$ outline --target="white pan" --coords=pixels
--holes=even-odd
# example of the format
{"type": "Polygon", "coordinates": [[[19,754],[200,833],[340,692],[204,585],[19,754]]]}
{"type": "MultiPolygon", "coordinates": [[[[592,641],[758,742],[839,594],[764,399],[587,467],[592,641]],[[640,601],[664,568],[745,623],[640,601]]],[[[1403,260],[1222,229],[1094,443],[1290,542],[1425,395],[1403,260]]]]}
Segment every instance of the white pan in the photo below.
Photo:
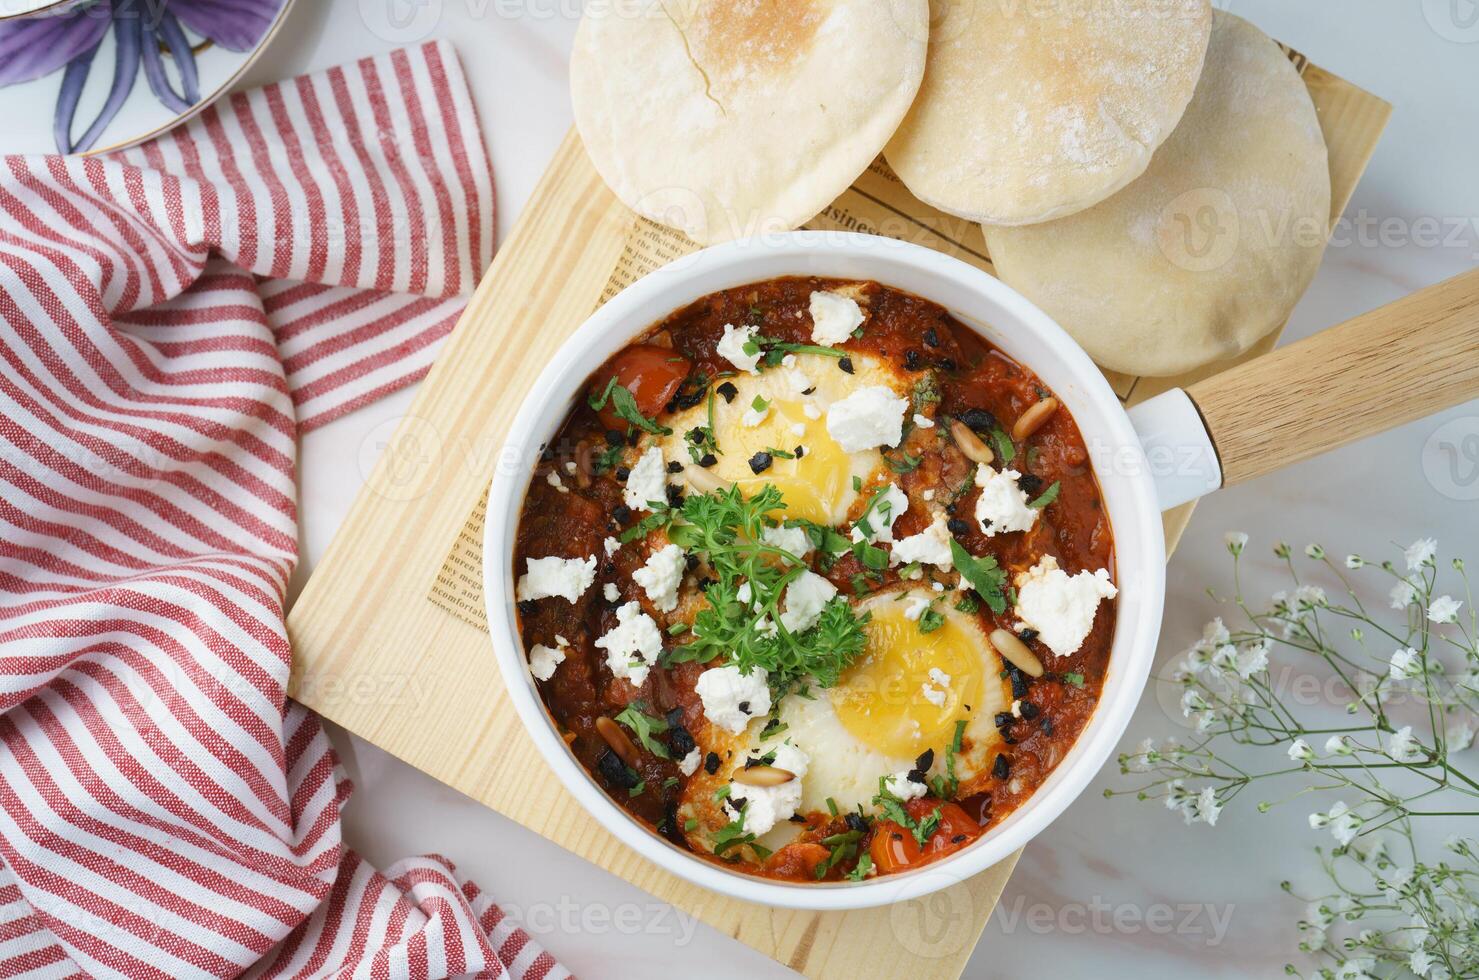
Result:
{"type": "Polygon", "coordinates": [[[999,862],[1041,832],[1080,794],[1114,751],[1143,691],[1156,650],[1164,595],[1165,550],[1160,512],[1217,489],[1479,396],[1479,273],[1471,273],[1189,387],[1166,392],[1127,412],[1078,343],[1039,309],[993,276],[934,250],[885,238],[857,234],[797,232],[711,247],[648,275],[606,303],[571,336],[533,385],[513,423],[490,492],[484,542],[484,586],[493,648],[516,710],[557,779],[610,831],[641,854],[680,877],[726,895],[771,906],[829,910],[875,906],[908,899],[954,884],[999,862]],[[970,846],[919,870],[852,883],[792,884],[748,876],[687,853],[652,832],[611,801],[565,746],[534,687],[515,620],[512,558],[519,516],[540,447],[551,441],[599,365],[668,314],[711,292],[792,274],[871,280],[930,299],[1038,375],[1070,411],[1086,442],[1113,528],[1119,592],[1116,630],[1099,706],[1074,745],[1034,795],[970,846]]]}

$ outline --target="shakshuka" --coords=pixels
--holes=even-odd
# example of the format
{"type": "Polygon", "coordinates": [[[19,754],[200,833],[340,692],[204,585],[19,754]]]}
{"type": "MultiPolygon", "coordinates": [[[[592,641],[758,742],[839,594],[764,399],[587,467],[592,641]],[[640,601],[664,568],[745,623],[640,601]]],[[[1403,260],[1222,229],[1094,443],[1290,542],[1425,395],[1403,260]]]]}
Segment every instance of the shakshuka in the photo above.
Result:
{"type": "Polygon", "coordinates": [[[791,277],[716,292],[666,317],[598,370],[536,467],[521,514],[513,571],[521,636],[542,700],[573,753],[616,803],[680,848],[755,875],[791,881],[856,881],[911,869],[965,848],[1032,794],[1063,757],[1094,711],[1107,666],[1115,620],[1114,541],[1083,439],[1070,414],[1038,378],[931,302],[875,282],[791,277]]]}

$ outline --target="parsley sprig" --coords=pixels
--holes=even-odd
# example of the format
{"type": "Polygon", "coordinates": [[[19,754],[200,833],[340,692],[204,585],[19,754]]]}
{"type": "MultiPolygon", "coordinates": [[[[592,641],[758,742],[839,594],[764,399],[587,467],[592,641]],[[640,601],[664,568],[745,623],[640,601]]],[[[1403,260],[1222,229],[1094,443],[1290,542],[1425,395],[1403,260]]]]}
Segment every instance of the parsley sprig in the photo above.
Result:
{"type": "Polygon", "coordinates": [[[636,428],[654,435],[670,435],[672,430],[643,415],[637,405],[634,394],[627,388],[619,384],[617,378],[613,375],[599,394],[590,396],[587,403],[591,409],[598,412],[604,410],[609,402],[617,416],[636,428]]]}
{"type": "Polygon", "coordinates": [[[621,712],[615,716],[615,721],[625,726],[632,731],[647,750],[659,758],[668,759],[670,755],[665,745],[656,739],[656,735],[667,731],[669,726],[665,719],[645,714],[646,703],[640,700],[632,702],[621,712]]]}
{"type": "Polygon", "coordinates": [[[737,488],[687,496],[679,512],[663,511],[670,541],[702,558],[711,568],[711,581],[704,591],[708,605],[695,616],[692,641],[668,654],[667,663],[690,661],[705,663],[721,656],[747,674],[758,666],[767,672],[771,686],[781,695],[811,678],[822,688],[835,686],[841,674],[864,648],[866,615],[859,616],[844,597],[835,597],[824,607],[817,623],[803,633],[793,633],[782,623],[780,612],[786,587],[809,569],[800,557],[763,541],[763,531],[773,523],[772,514],[785,508],[780,490],[768,484],[747,500],[737,488]],[[741,588],[748,586],[748,601],[741,600],[741,588]]]}
{"type": "Polygon", "coordinates": [[[957,541],[951,540],[952,557],[954,566],[995,614],[1001,615],[1006,609],[1006,598],[1005,594],[1006,572],[998,566],[996,558],[992,556],[974,557],[957,541]]]}

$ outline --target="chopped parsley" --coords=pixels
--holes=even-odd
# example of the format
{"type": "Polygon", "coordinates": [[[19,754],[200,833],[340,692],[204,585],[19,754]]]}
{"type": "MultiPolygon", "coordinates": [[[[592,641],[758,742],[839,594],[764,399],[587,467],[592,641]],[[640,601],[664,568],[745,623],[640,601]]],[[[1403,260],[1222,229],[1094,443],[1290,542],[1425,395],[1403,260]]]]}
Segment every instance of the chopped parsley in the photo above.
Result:
{"type": "Polygon", "coordinates": [[[1013,442],[1006,432],[998,427],[991,430],[990,437],[995,447],[997,456],[1003,464],[1009,463],[1015,458],[1016,452],[1013,442]]]}
{"type": "Polygon", "coordinates": [[[1083,688],[1085,684],[1085,679],[1083,674],[1078,672],[1071,672],[1063,675],[1063,680],[1067,683],[1078,688],[1083,688]]]}
{"type": "Polygon", "coordinates": [[[926,634],[936,631],[944,625],[944,616],[936,610],[932,603],[923,610],[918,620],[918,625],[920,632],[926,634]]]}
{"type": "Polygon", "coordinates": [[[823,880],[832,869],[856,856],[864,832],[854,829],[820,839],[820,843],[829,849],[828,857],[817,864],[814,872],[815,880],[823,880]]]}
{"type": "Polygon", "coordinates": [[[920,847],[924,847],[937,828],[941,818],[941,809],[937,806],[930,815],[919,821],[910,816],[905,807],[904,802],[887,788],[888,777],[879,777],[879,793],[873,798],[872,803],[880,808],[885,818],[897,824],[911,832],[920,847]]]}
{"type": "Polygon", "coordinates": [[[1055,481],[1037,498],[1029,503],[1029,507],[1033,509],[1040,509],[1044,508],[1056,500],[1060,491],[1060,481],[1055,481]]]}
{"type": "Polygon", "coordinates": [[[979,610],[980,604],[979,600],[969,592],[963,592],[960,599],[955,603],[954,608],[959,611],[968,615],[976,613],[979,610]]]}
{"type": "Polygon", "coordinates": [[[748,501],[737,488],[686,497],[679,512],[668,512],[668,539],[706,561],[714,577],[703,591],[708,604],[694,619],[691,642],[669,653],[668,663],[687,661],[706,663],[721,656],[747,674],[757,666],[766,671],[773,689],[782,694],[809,676],[821,686],[830,688],[863,649],[865,616],[858,616],[844,597],[834,597],[823,609],[817,623],[803,634],[792,633],[781,621],[780,611],[786,587],[809,569],[793,554],[762,541],[768,515],[785,508],[781,493],[774,485],[766,485],[748,501]],[[740,587],[748,585],[749,601],[740,601],[740,587]],[[670,523],[678,513],[685,523],[670,523]]]}
{"type": "Polygon", "coordinates": [[[992,556],[977,558],[973,556],[953,538],[951,548],[954,566],[971,585],[992,611],[999,615],[1005,612],[1006,602],[1004,591],[1006,572],[998,566],[997,560],[992,556]]]}
{"type": "Polygon", "coordinates": [[[893,472],[903,474],[911,472],[918,468],[922,461],[923,456],[915,457],[901,450],[897,459],[890,455],[883,455],[884,461],[893,472]]]}
{"type": "Polygon", "coordinates": [[[862,881],[867,877],[873,866],[871,856],[865,852],[860,856],[857,864],[852,871],[845,876],[848,881],[862,881]]]}
{"type": "Polygon", "coordinates": [[[645,714],[645,702],[638,700],[631,703],[621,712],[614,717],[616,721],[631,730],[646,749],[658,758],[669,759],[670,755],[666,746],[656,739],[655,735],[666,732],[670,725],[663,719],[645,714]]]}
{"type": "Polygon", "coordinates": [[[931,777],[931,788],[936,797],[946,800],[954,799],[959,787],[959,782],[956,770],[956,758],[961,749],[963,737],[967,724],[966,719],[959,719],[956,723],[953,738],[945,753],[945,775],[931,777]]]}
{"type": "Polygon", "coordinates": [[[599,395],[588,398],[589,407],[598,412],[604,410],[609,402],[616,415],[636,428],[654,435],[669,435],[673,431],[642,415],[631,391],[618,383],[617,378],[613,375],[599,395]]]}

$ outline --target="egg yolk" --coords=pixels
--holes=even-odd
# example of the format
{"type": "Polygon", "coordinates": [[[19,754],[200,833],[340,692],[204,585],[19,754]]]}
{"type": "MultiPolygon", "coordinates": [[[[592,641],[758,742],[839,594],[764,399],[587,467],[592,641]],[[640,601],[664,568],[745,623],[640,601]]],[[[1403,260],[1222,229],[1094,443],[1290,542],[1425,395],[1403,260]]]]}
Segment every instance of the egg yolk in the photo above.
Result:
{"type": "Polygon", "coordinates": [[[773,401],[765,419],[757,426],[734,425],[726,427],[719,440],[724,452],[711,472],[738,487],[748,497],[757,493],[768,483],[780,490],[786,505],[785,516],[829,525],[834,523],[834,513],[851,487],[851,459],[826,432],[825,418],[809,419],[800,401],[773,401]],[[799,459],[773,458],[769,467],[756,474],[749,463],[756,453],[777,449],[793,454],[798,445],[805,450],[799,459]]]}
{"type": "Polygon", "coordinates": [[[949,615],[940,627],[928,633],[921,632],[918,622],[904,617],[905,601],[876,604],[866,630],[866,647],[856,662],[844,673],[838,686],[829,691],[835,713],[844,727],[861,742],[891,756],[913,758],[928,748],[948,744],[953,737],[956,720],[968,717],[967,705],[980,705],[982,692],[980,640],[949,615]]]}

